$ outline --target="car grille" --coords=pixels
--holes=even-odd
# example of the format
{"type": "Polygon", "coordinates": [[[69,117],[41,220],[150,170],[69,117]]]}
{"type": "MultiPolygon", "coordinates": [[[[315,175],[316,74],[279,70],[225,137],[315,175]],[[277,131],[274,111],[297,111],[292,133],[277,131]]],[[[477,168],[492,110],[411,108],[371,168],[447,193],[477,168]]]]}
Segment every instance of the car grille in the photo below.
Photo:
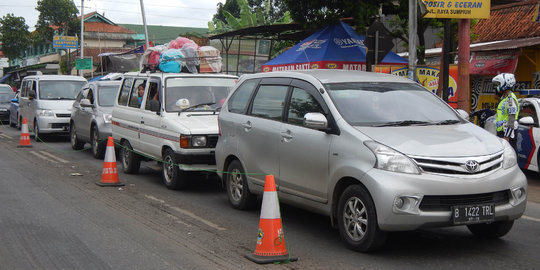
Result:
{"type": "Polygon", "coordinates": [[[450,176],[456,176],[464,178],[468,176],[477,177],[482,174],[487,174],[496,170],[502,166],[503,158],[503,152],[485,156],[473,157],[443,158],[435,158],[417,157],[411,156],[424,173],[429,173],[450,176]],[[471,161],[475,161],[478,165],[476,170],[469,170],[466,164],[471,161]]]}
{"type": "Polygon", "coordinates": [[[509,191],[498,191],[498,192],[478,194],[466,195],[433,196],[424,196],[420,204],[420,210],[425,211],[450,211],[452,206],[465,205],[475,205],[488,204],[501,205],[505,204],[509,202],[509,191]]]}
{"type": "Polygon", "coordinates": [[[69,127],[69,123],[52,123],[51,126],[51,128],[55,128],[55,129],[59,128],[63,128],[67,127],[65,128],[69,127]]]}
{"type": "Polygon", "coordinates": [[[218,139],[218,135],[210,135],[208,136],[207,136],[209,148],[215,148],[217,144],[218,139]]]}
{"type": "Polygon", "coordinates": [[[71,114],[67,113],[58,113],[57,112],[56,117],[63,118],[67,118],[71,117],[71,114]]]}

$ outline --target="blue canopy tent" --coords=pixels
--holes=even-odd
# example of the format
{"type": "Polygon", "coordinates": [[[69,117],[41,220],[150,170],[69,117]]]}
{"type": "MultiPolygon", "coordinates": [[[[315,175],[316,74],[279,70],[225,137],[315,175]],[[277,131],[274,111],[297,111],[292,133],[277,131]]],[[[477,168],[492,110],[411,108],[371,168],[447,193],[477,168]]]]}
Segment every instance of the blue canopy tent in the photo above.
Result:
{"type": "MultiPolygon", "coordinates": [[[[316,69],[335,69],[358,70],[366,70],[366,48],[363,41],[366,37],[358,35],[347,23],[340,22],[339,24],[328,26],[318,31],[275,58],[262,65],[262,72],[274,71],[293,70],[316,69]]],[[[379,64],[386,65],[400,65],[407,64],[407,60],[390,51],[379,64]]]]}

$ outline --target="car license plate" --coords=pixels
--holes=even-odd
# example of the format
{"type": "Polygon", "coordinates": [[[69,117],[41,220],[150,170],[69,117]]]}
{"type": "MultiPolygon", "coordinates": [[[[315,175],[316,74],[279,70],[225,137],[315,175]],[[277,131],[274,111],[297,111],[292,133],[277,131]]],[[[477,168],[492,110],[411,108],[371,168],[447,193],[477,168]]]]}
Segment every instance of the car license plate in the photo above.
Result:
{"type": "Polygon", "coordinates": [[[478,223],[489,222],[494,220],[495,209],[494,204],[488,204],[484,205],[479,205],[457,206],[452,206],[452,217],[453,223],[457,225],[460,224],[471,224],[478,223]]]}

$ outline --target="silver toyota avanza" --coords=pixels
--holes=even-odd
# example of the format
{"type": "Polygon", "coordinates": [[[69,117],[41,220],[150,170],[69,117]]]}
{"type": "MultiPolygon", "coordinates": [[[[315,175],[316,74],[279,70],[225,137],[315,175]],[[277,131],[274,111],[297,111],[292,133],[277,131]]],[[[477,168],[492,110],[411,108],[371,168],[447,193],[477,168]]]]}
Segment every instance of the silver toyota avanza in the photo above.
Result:
{"type": "Polygon", "coordinates": [[[243,209],[252,207],[258,195],[263,194],[265,174],[274,174],[280,202],[293,205],[330,216],[333,225],[337,226],[344,243],[351,249],[365,252],[382,247],[388,231],[402,231],[428,227],[466,225],[473,234],[481,237],[496,238],[505,235],[525,210],[527,194],[526,178],[516,164],[516,154],[509,144],[470,122],[435,95],[418,84],[407,79],[391,75],[353,71],[329,70],[262,73],[242,76],[223,106],[219,115],[220,135],[216,149],[216,159],[218,170],[226,188],[229,200],[234,208],[243,209]]]}

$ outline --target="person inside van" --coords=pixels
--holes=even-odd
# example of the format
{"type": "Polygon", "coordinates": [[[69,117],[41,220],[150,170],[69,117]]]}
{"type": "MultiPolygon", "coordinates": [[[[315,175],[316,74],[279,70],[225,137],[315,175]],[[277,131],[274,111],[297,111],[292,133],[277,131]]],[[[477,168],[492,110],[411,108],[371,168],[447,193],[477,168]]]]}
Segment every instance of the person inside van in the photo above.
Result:
{"type": "Polygon", "coordinates": [[[142,98],[144,94],[144,90],[145,86],[144,83],[141,83],[138,87],[138,101],[140,106],[142,103],[142,98]]]}

